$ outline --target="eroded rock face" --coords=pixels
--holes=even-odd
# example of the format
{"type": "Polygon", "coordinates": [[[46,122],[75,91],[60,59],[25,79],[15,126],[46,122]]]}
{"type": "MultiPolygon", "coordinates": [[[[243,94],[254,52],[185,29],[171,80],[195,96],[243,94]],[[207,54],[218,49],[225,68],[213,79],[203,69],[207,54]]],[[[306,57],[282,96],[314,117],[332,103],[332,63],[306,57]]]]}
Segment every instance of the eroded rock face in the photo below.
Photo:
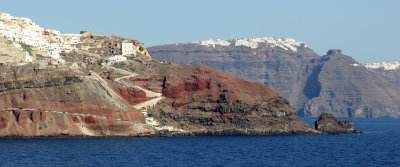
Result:
{"type": "Polygon", "coordinates": [[[0,110],[0,129],[3,129],[7,128],[8,124],[8,118],[7,118],[8,116],[6,112],[0,110]]]}
{"type": "Polygon", "coordinates": [[[18,62],[25,61],[25,54],[24,52],[19,50],[14,47],[13,46],[13,42],[7,40],[2,36],[0,34],[0,61],[1,63],[14,62],[18,62]]]}
{"type": "Polygon", "coordinates": [[[353,123],[350,121],[339,121],[331,114],[326,113],[322,113],[319,117],[317,121],[315,123],[315,128],[323,133],[328,134],[340,134],[347,133],[345,134],[356,133],[361,133],[363,132],[355,129],[354,128],[353,123]]]}
{"type": "MultiPolygon", "coordinates": [[[[147,100],[143,91],[121,86],[115,86],[112,80],[106,80],[107,77],[101,73],[99,61],[104,61],[102,57],[88,55],[72,52],[68,56],[80,55],[74,59],[63,64],[42,63],[41,61],[20,65],[16,64],[11,65],[5,64],[0,64],[0,97],[0,136],[56,136],[60,135],[83,136],[131,136],[153,134],[156,132],[153,128],[141,125],[145,124],[145,117],[137,110],[131,106],[134,103],[139,103],[147,100]],[[97,130],[100,125],[102,130],[97,130]]],[[[13,52],[9,52],[9,56],[17,56],[13,52]]],[[[0,40],[6,40],[2,38],[0,40]]]]}
{"type": "MultiPolygon", "coordinates": [[[[295,111],[290,105],[288,101],[275,92],[263,85],[249,82],[244,80],[215,70],[207,66],[188,66],[178,65],[151,59],[144,46],[140,42],[116,36],[98,35],[88,32],[84,32],[80,35],[72,35],[71,37],[80,37],[74,43],[71,51],[60,52],[59,58],[36,54],[32,62],[0,64],[0,136],[61,136],[65,135],[76,136],[133,136],[205,134],[244,134],[248,135],[295,134],[319,134],[321,133],[300,120],[295,111]],[[110,57],[120,54],[125,51],[127,60],[110,59],[110,57]]],[[[289,46],[279,44],[280,48],[286,48],[285,53],[289,53],[289,46]]],[[[3,41],[5,47],[15,47],[7,41],[3,41]]],[[[16,57],[21,56],[11,51],[7,56],[16,57]]],[[[39,51],[44,48],[33,47],[26,47],[39,51]]],[[[6,39],[0,38],[0,40],[13,40],[14,38],[6,39]]],[[[4,48],[2,52],[10,49],[4,48]]]]}
{"type": "Polygon", "coordinates": [[[175,44],[150,47],[148,50],[154,59],[164,60],[180,64],[191,65],[208,65],[213,68],[249,81],[259,83],[267,86],[289,100],[291,104],[301,116],[311,116],[316,117],[325,112],[334,114],[334,116],[347,117],[400,117],[400,85],[399,72],[395,71],[385,72],[381,72],[368,69],[352,58],[343,54],[340,50],[336,49],[329,50],[326,55],[320,56],[313,52],[310,48],[299,46],[296,51],[292,50],[286,50],[279,47],[261,46],[255,48],[231,45],[222,45],[208,46],[195,43],[186,43],[184,44],[175,44]]]}
{"type": "Polygon", "coordinates": [[[4,136],[14,136],[83,135],[98,136],[156,135],[160,133],[152,127],[146,124],[145,117],[141,112],[131,106],[159,98],[150,94],[162,94],[162,99],[157,103],[151,104],[147,111],[152,117],[163,125],[181,129],[194,134],[235,134],[258,135],[285,134],[318,134],[320,133],[300,120],[288,101],[275,92],[263,85],[249,82],[213,69],[207,66],[183,66],[145,59],[138,59],[133,61],[116,62],[112,64],[94,64],[76,67],[70,73],[68,65],[55,68],[40,68],[33,65],[26,65],[14,68],[2,67],[3,71],[10,71],[0,77],[7,78],[1,83],[0,106],[7,107],[0,120],[1,126],[0,134],[4,136]],[[111,80],[109,76],[115,76],[111,80]]]}
{"type": "Polygon", "coordinates": [[[124,99],[131,105],[139,104],[144,102],[148,100],[144,91],[135,89],[123,88],[114,88],[114,91],[120,96],[124,99]]]}
{"type": "Polygon", "coordinates": [[[196,134],[230,134],[253,135],[284,134],[318,134],[319,132],[315,130],[300,120],[288,101],[272,90],[263,85],[249,82],[244,80],[215,70],[207,66],[194,66],[194,67],[169,64],[155,64],[151,61],[147,62],[142,62],[153,69],[153,71],[135,70],[141,66],[139,62],[123,63],[115,64],[122,69],[130,68],[136,71],[141,71],[142,79],[132,79],[131,82],[137,85],[141,85],[152,90],[157,91],[165,97],[159,104],[147,110],[152,116],[164,124],[190,131],[196,134]]]}

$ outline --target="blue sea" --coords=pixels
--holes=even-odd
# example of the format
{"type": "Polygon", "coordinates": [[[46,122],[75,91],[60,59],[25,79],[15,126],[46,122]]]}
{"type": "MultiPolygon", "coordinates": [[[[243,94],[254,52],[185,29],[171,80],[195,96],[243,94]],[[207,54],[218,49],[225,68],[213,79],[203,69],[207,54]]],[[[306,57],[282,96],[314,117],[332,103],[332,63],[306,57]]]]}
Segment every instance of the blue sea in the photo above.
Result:
{"type": "MultiPolygon", "coordinates": [[[[339,135],[304,135],[282,136],[205,136],[183,137],[137,138],[112,138],[90,139],[69,138],[63,139],[56,138],[24,139],[0,139],[0,166],[132,166],[325,166],[400,166],[400,119],[391,119],[387,118],[381,119],[351,118],[356,128],[362,130],[365,134],[339,135]]],[[[301,118],[311,125],[316,118],[301,118]]]]}

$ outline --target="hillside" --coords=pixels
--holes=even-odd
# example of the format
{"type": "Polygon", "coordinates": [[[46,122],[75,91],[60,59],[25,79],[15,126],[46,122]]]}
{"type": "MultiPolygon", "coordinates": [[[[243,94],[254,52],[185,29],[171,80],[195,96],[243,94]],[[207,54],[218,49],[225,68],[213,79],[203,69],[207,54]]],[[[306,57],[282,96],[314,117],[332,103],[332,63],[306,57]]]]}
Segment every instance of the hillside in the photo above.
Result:
{"type": "Polygon", "coordinates": [[[14,17],[8,14],[0,14],[0,72],[0,136],[140,136],[188,135],[199,134],[218,134],[227,135],[231,134],[256,135],[287,134],[322,134],[300,120],[295,110],[290,106],[288,101],[264,85],[252,83],[205,66],[185,66],[152,59],[143,44],[138,41],[117,36],[101,35],[85,31],[75,34],[63,34],[55,30],[45,30],[27,18],[14,17]]]}
{"type": "Polygon", "coordinates": [[[208,65],[216,69],[241,78],[268,86],[290,101],[290,103],[301,116],[317,116],[323,112],[327,112],[342,117],[400,117],[400,89],[398,68],[398,64],[386,64],[362,65],[347,55],[342,54],[340,50],[330,50],[325,56],[319,56],[303,43],[287,38],[245,38],[230,40],[213,40],[148,47],[149,52],[154,59],[165,60],[179,64],[192,65],[208,65]]]}

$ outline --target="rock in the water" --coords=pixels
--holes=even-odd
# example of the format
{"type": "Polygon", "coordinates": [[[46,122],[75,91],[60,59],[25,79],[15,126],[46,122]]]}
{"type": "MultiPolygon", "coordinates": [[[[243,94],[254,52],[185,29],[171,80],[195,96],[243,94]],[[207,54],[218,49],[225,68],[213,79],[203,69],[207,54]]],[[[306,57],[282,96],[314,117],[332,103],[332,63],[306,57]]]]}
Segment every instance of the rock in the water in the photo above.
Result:
{"type": "Polygon", "coordinates": [[[354,133],[361,133],[363,132],[355,129],[354,128],[353,123],[350,121],[339,121],[331,114],[326,113],[322,113],[319,117],[317,121],[315,123],[315,128],[323,133],[330,134],[340,134],[347,133],[345,134],[354,133]]]}

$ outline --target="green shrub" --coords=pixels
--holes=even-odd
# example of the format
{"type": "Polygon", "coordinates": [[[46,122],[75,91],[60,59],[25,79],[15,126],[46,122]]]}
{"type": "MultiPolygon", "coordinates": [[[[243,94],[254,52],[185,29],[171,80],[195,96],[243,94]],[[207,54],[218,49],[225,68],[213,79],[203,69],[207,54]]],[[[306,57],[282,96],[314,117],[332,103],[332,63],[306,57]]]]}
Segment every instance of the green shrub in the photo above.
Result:
{"type": "Polygon", "coordinates": [[[32,46],[28,45],[24,43],[20,43],[21,47],[25,50],[31,55],[32,55],[32,46]]]}

